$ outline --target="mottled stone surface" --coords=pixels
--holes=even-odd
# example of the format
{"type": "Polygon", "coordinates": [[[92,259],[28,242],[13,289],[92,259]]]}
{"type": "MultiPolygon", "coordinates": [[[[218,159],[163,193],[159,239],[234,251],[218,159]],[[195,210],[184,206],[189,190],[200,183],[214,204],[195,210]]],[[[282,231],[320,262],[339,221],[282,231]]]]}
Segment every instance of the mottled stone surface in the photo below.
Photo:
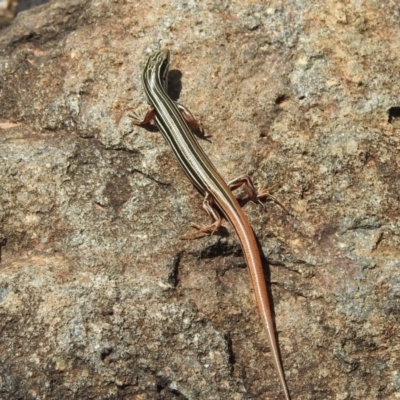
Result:
{"type": "Polygon", "coordinates": [[[267,342],[256,311],[251,286],[237,239],[229,225],[218,234],[195,242],[178,239],[190,230],[189,222],[207,223],[198,194],[184,176],[160,134],[132,126],[129,112],[145,100],[140,75],[148,54],[163,47],[171,48],[173,59],[169,90],[201,120],[210,139],[201,143],[226,180],[250,172],[259,187],[282,182],[275,194],[291,211],[290,215],[270,201],[266,211],[252,202],[244,205],[265,254],[284,368],[293,399],[400,399],[400,226],[399,222],[400,164],[400,11],[396,1],[294,1],[280,2],[246,1],[99,1],[65,0],[53,2],[20,14],[12,25],[0,32],[0,399],[276,399],[283,398],[267,342]]]}

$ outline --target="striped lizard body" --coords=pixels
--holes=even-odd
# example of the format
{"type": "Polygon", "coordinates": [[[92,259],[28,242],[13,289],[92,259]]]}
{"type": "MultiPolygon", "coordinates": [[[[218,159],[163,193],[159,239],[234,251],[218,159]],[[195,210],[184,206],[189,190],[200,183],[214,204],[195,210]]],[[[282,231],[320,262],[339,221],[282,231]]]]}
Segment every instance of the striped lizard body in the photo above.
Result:
{"type": "Polygon", "coordinates": [[[133,120],[134,124],[143,126],[148,124],[153,120],[167,142],[171,147],[182,169],[201,194],[205,195],[203,206],[204,210],[212,217],[213,223],[209,226],[197,229],[201,233],[212,233],[220,227],[222,222],[221,212],[232,225],[239,238],[247,264],[251,279],[258,309],[266,331],[276,368],[286,400],[290,399],[281,361],[271,313],[266,284],[260,255],[255,236],[247,218],[231,190],[243,185],[251,200],[259,202],[263,197],[271,197],[267,190],[257,194],[249,177],[245,175],[227,184],[223,179],[200,146],[191,129],[199,127],[192,115],[186,108],[173,101],[167,93],[167,78],[170,61],[170,55],[167,49],[150,56],[144,69],[142,79],[150,109],[141,119],[137,114],[133,114],[133,120]]]}

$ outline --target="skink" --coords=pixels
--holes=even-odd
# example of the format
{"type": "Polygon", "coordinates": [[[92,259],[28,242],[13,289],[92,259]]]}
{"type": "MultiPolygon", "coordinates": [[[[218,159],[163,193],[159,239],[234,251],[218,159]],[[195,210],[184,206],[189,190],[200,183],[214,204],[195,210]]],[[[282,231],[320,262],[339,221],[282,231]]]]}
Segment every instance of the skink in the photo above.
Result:
{"type": "Polygon", "coordinates": [[[145,115],[132,114],[134,124],[142,126],[151,123],[153,120],[167,142],[171,147],[182,169],[200,193],[204,195],[203,208],[214,221],[210,226],[198,228],[198,232],[205,233],[212,233],[220,227],[222,222],[222,214],[232,224],[240,241],[247,264],[251,279],[259,313],[266,331],[276,368],[286,400],[290,398],[285,378],[274,328],[263,269],[259,251],[253,231],[249,222],[232,191],[243,184],[246,192],[253,201],[258,201],[262,198],[270,196],[266,190],[257,194],[249,177],[245,175],[227,184],[216,169],[200,146],[191,129],[199,127],[192,115],[186,108],[172,100],[167,93],[167,78],[170,61],[170,54],[168,50],[162,50],[150,56],[144,69],[142,77],[144,88],[150,108],[145,115]]]}

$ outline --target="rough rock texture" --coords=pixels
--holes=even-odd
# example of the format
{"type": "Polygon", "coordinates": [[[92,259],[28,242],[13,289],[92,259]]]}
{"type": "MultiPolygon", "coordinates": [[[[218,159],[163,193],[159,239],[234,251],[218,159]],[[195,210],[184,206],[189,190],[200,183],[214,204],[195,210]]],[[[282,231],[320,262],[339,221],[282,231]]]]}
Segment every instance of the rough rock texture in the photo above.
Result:
{"type": "Polygon", "coordinates": [[[182,241],[178,238],[189,231],[189,222],[208,223],[200,207],[202,200],[186,179],[160,134],[132,126],[129,112],[145,100],[140,79],[144,63],[150,52],[168,46],[174,55],[169,90],[201,120],[210,139],[201,143],[226,180],[250,172],[259,186],[283,183],[274,194],[291,210],[290,215],[270,201],[266,211],[252,203],[244,204],[268,263],[265,268],[271,287],[283,364],[293,399],[394,399],[400,397],[400,227],[399,223],[400,163],[400,10],[396,1],[265,1],[157,1],[59,0],[20,14],[11,26],[0,32],[0,399],[279,399],[282,395],[265,336],[256,311],[252,291],[238,241],[229,225],[217,235],[197,241],[182,241]]]}

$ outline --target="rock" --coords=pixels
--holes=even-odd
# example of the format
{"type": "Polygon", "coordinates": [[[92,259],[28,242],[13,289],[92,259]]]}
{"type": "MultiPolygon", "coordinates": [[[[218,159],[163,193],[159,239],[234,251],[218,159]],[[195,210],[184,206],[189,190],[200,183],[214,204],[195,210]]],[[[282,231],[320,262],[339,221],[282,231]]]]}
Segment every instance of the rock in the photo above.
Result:
{"type": "Polygon", "coordinates": [[[398,325],[400,309],[399,151],[400,147],[399,14],[395,4],[292,1],[265,6],[264,2],[122,2],[68,0],[51,2],[18,15],[12,25],[0,32],[0,327],[0,399],[32,398],[81,399],[246,399],[283,398],[266,339],[254,303],[251,286],[237,238],[227,223],[220,233],[197,241],[181,241],[191,222],[205,224],[209,221],[200,208],[202,200],[185,177],[160,134],[133,126],[129,113],[145,101],[140,75],[149,53],[168,46],[173,58],[169,81],[170,94],[188,107],[202,123],[209,138],[200,142],[226,181],[245,173],[252,174],[258,187],[282,184],[273,194],[291,211],[287,214],[279,205],[268,201],[266,210],[252,202],[244,205],[265,256],[284,368],[292,399],[391,399],[400,393],[398,325]]]}

